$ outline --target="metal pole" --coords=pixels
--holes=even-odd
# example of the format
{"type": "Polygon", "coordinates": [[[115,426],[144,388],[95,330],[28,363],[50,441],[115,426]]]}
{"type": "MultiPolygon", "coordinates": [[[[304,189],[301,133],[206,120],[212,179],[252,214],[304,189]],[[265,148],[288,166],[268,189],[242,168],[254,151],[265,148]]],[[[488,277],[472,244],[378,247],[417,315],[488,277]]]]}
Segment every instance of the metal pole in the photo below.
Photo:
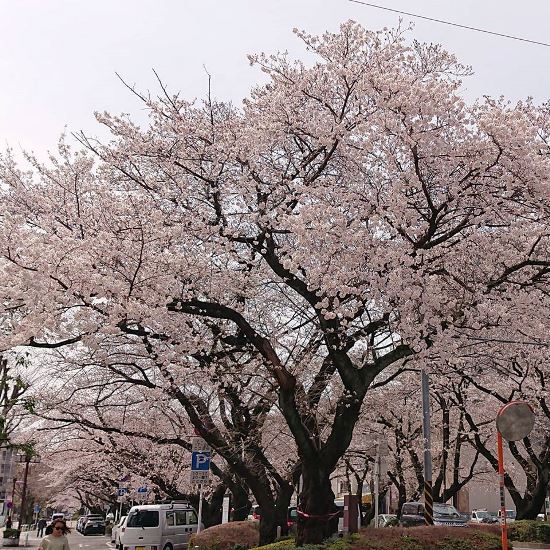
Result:
{"type": "Polygon", "coordinates": [[[202,484],[199,484],[199,501],[198,516],[198,520],[197,533],[200,533],[201,529],[202,515],[203,493],[203,491],[202,484]]]}
{"type": "Polygon", "coordinates": [[[426,525],[433,525],[433,505],[432,482],[432,466],[431,445],[430,422],[429,384],[429,377],[423,370],[421,376],[422,398],[423,424],[424,454],[424,517],[426,525]]]}
{"type": "Polygon", "coordinates": [[[497,444],[498,466],[500,493],[501,519],[501,532],[502,550],[508,550],[506,515],[505,494],[504,473],[505,475],[503,455],[503,439],[501,433],[497,429],[497,444]]]}
{"type": "Polygon", "coordinates": [[[377,450],[375,459],[374,476],[374,491],[375,503],[374,501],[375,507],[375,527],[379,527],[379,486],[380,468],[380,464],[379,445],[377,445],[377,450]]]}
{"type": "Polygon", "coordinates": [[[13,477],[12,488],[12,492],[11,505],[12,503],[10,514],[12,518],[12,522],[13,521],[15,514],[15,489],[17,481],[17,478],[13,477]]]}

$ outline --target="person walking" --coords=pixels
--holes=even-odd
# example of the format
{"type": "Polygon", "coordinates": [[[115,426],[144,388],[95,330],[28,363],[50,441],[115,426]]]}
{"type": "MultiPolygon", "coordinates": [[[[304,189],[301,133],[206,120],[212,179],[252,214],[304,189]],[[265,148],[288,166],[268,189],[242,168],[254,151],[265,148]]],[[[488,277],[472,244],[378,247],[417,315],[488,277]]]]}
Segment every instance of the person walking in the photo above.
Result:
{"type": "Polygon", "coordinates": [[[58,519],[53,522],[53,530],[51,534],[45,536],[40,543],[39,550],[71,550],[66,535],[71,532],[66,524],[65,520],[58,519]]]}
{"type": "Polygon", "coordinates": [[[12,520],[11,516],[8,516],[6,522],[5,521],[5,526],[7,529],[11,529],[12,527],[12,520]]]}
{"type": "Polygon", "coordinates": [[[47,524],[47,522],[45,518],[40,518],[37,523],[37,537],[39,538],[44,536],[44,530],[47,524]]]}

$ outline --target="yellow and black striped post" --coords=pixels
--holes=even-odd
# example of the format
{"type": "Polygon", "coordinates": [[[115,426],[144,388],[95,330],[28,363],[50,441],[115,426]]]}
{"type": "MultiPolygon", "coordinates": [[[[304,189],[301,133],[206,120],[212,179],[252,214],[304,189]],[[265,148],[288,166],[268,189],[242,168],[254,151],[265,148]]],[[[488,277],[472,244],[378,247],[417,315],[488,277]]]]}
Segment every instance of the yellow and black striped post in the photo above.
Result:
{"type": "Polygon", "coordinates": [[[432,481],[424,481],[424,520],[427,525],[433,525],[433,504],[432,481]]]}

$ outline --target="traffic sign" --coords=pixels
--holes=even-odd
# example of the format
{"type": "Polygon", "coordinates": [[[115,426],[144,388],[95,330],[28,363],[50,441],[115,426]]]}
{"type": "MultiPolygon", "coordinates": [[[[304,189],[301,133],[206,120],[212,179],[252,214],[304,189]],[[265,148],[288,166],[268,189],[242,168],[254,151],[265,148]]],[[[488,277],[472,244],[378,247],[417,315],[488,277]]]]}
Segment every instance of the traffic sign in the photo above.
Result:
{"type": "Polygon", "coordinates": [[[128,488],[126,487],[118,487],[117,493],[119,497],[122,496],[124,496],[127,492],[128,494],[128,488]]]}
{"type": "Polygon", "coordinates": [[[138,492],[136,493],[147,493],[148,491],[148,490],[147,486],[140,486],[142,487],[138,487],[136,491],[138,492]]]}
{"type": "Polygon", "coordinates": [[[212,451],[210,447],[203,438],[199,437],[193,437],[191,442],[192,444],[192,449],[191,449],[193,453],[198,452],[204,451],[208,452],[212,451]]]}
{"type": "Polygon", "coordinates": [[[41,508],[39,504],[37,502],[35,505],[34,503],[34,507],[33,510],[34,514],[38,514],[40,512],[41,508]]]}
{"type": "Polygon", "coordinates": [[[190,475],[190,482],[193,484],[207,484],[210,480],[210,470],[191,470],[190,475]]]}
{"type": "Polygon", "coordinates": [[[210,452],[205,451],[201,452],[192,452],[192,458],[191,471],[208,471],[210,468],[210,452]]]}

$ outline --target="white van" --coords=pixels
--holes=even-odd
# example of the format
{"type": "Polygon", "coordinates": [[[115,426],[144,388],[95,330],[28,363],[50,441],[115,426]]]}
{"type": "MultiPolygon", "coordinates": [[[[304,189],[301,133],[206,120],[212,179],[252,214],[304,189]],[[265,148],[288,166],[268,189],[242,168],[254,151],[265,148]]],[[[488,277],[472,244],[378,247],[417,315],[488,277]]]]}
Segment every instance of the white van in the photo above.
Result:
{"type": "Polygon", "coordinates": [[[190,537],[197,529],[197,514],[189,503],[175,503],[163,504],[141,505],[132,507],[127,515],[125,530],[120,536],[121,545],[123,550],[182,550],[187,549],[190,537]]]}

